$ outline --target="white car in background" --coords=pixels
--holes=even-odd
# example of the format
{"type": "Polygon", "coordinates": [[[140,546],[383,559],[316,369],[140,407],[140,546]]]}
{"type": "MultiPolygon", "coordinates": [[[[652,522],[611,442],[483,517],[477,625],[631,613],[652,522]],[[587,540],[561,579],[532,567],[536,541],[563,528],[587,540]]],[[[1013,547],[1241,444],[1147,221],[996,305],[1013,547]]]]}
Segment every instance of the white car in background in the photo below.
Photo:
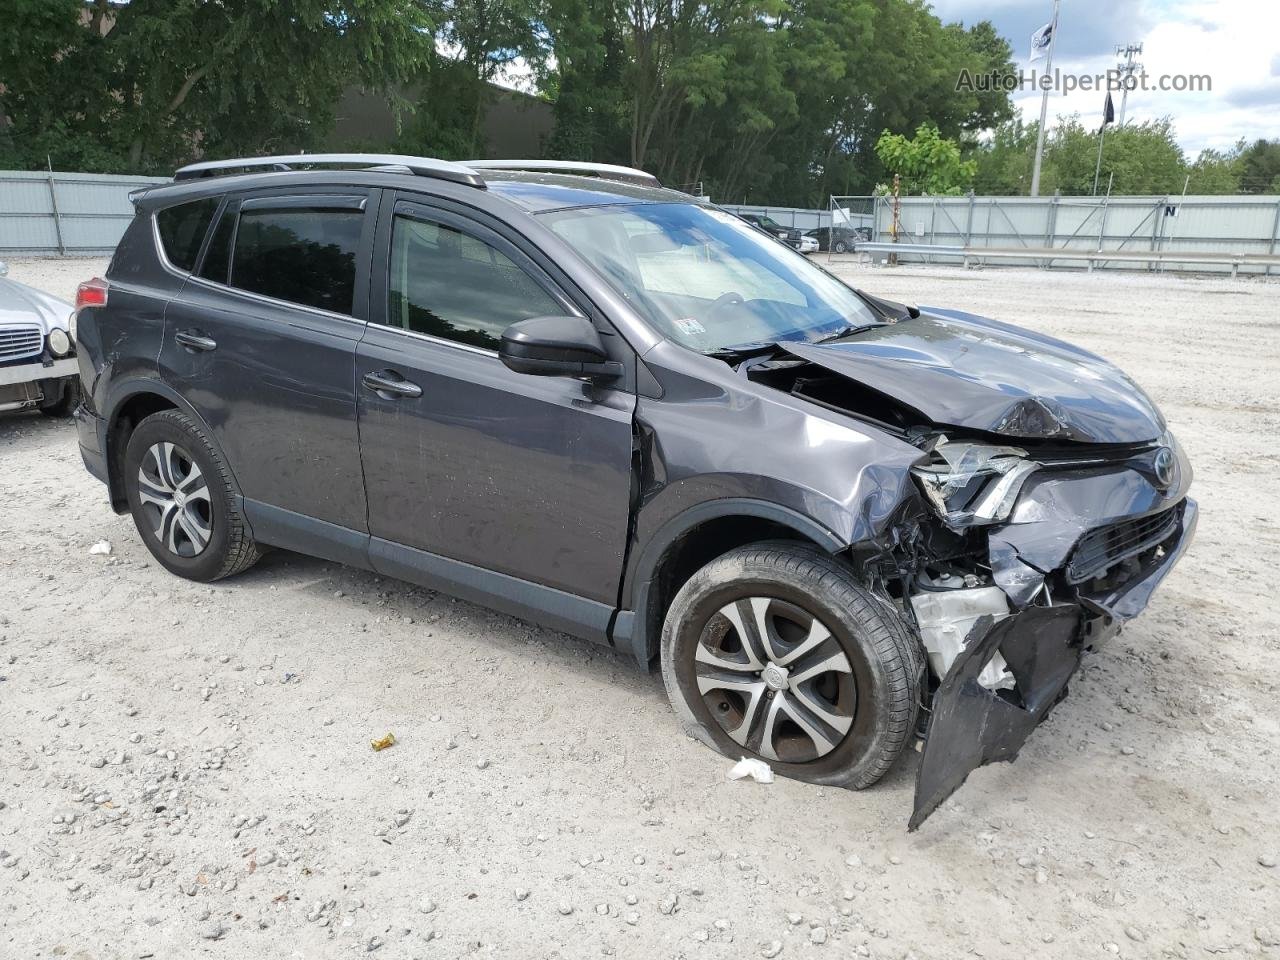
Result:
{"type": "Polygon", "coordinates": [[[0,260],[0,412],[36,408],[48,416],[68,416],[79,401],[79,374],[75,351],[75,318],[72,304],[7,278],[8,266],[0,260]]]}

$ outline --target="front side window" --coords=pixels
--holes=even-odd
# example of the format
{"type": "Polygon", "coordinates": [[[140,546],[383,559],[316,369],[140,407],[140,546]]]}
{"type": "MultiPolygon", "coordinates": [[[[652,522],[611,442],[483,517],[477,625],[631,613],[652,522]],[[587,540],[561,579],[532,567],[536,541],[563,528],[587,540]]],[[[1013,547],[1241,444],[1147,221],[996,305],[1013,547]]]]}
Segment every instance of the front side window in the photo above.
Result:
{"type": "Polygon", "coordinates": [[[155,215],[161,242],[166,257],[171,264],[184,271],[191,271],[194,267],[208,228],[218,207],[219,199],[215,197],[180,204],[158,211],[155,215]]]}
{"type": "Polygon", "coordinates": [[[542,220],[602,274],[659,332],[691,348],[708,353],[734,346],[789,341],[817,341],[851,327],[874,325],[880,321],[857,294],[799,254],[765,236],[729,213],[692,204],[641,203],[631,205],[578,208],[542,213],[542,220]]]}
{"type": "Polygon", "coordinates": [[[524,270],[494,246],[444,223],[398,215],[393,224],[387,323],[395,327],[496,351],[503,331],[514,322],[532,317],[562,314],[566,311],[524,270]]]}
{"type": "Polygon", "coordinates": [[[229,281],[230,286],[285,301],[341,314],[352,313],[357,251],[364,219],[363,210],[291,206],[283,208],[254,208],[242,210],[236,232],[229,281]]]}

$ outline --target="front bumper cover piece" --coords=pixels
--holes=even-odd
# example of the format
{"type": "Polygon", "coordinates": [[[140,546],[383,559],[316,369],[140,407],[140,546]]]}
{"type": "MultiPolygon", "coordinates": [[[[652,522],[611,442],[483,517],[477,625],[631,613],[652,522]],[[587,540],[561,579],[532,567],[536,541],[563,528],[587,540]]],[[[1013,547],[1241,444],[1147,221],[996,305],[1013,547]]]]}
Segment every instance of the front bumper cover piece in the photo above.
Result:
{"type": "Polygon", "coordinates": [[[917,774],[914,807],[908,830],[914,830],[980,766],[997,761],[1013,761],[1032,732],[1066,694],[1068,682],[1079,666],[1083,652],[1143,610],[1154,591],[1180,559],[1193,538],[1198,516],[1197,504],[1189,498],[1184,501],[1179,530],[1166,544],[1164,553],[1148,562],[1122,587],[1100,596],[1081,593],[1076,601],[1029,607],[997,621],[989,615],[976,621],[959,656],[955,659],[934,695],[924,751],[917,774]],[[998,650],[1016,681],[1016,692],[991,690],[978,683],[979,674],[998,650]]]}

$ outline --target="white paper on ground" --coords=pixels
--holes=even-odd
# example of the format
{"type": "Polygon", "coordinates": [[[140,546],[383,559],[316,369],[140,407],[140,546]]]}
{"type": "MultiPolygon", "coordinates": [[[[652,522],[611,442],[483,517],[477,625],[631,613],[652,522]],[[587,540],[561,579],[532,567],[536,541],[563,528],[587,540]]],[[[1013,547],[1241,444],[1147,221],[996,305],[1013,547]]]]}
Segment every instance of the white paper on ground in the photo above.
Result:
{"type": "Polygon", "coordinates": [[[758,783],[767,784],[774,782],[774,775],[769,765],[761,760],[743,757],[728,771],[727,776],[729,780],[738,780],[750,777],[758,783]]]}

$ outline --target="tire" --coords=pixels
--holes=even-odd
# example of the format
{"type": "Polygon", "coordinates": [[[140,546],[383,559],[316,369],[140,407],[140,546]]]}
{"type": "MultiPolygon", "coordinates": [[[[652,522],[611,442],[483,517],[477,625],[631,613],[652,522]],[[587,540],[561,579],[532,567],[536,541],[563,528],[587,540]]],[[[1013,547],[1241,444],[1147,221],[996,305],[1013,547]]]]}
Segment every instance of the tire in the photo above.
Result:
{"type": "Polygon", "coordinates": [[[124,456],[124,480],[129,506],[140,535],[157,562],[174,574],[199,582],[211,582],[245,571],[261,556],[238,504],[237,490],[226,464],[199,427],[178,410],[165,410],[147,417],[137,425],[129,439],[124,456]]]}
{"type": "Polygon", "coordinates": [[[64,418],[70,416],[80,401],[81,394],[80,387],[80,380],[76,377],[46,381],[46,385],[56,388],[57,393],[51,400],[46,392],[46,399],[39,407],[39,412],[52,418],[64,418]]]}
{"type": "Polygon", "coordinates": [[[913,735],[925,662],[922,649],[897,610],[862,587],[846,564],[816,548],[788,541],[742,546],[705,565],[679,590],[667,613],[661,639],[661,669],[668,696],[686,733],[729,758],[752,757],[766,761],[778,775],[813,783],[859,789],[874,785],[892,766],[913,735]],[[760,637],[756,610],[763,610],[766,635],[764,654],[755,658],[766,670],[754,673],[747,647],[761,650],[754,638],[743,644],[732,611],[749,636],[760,637]],[[805,680],[804,676],[824,664],[832,668],[805,680]],[[796,715],[808,722],[816,738],[795,719],[796,715]],[[717,686],[721,681],[740,685],[731,690],[717,686]]]}
{"type": "Polygon", "coordinates": [[[847,244],[842,240],[836,242],[833,246],[833,251],[838,254],[844,254],[847,250],[847,244]]]}

